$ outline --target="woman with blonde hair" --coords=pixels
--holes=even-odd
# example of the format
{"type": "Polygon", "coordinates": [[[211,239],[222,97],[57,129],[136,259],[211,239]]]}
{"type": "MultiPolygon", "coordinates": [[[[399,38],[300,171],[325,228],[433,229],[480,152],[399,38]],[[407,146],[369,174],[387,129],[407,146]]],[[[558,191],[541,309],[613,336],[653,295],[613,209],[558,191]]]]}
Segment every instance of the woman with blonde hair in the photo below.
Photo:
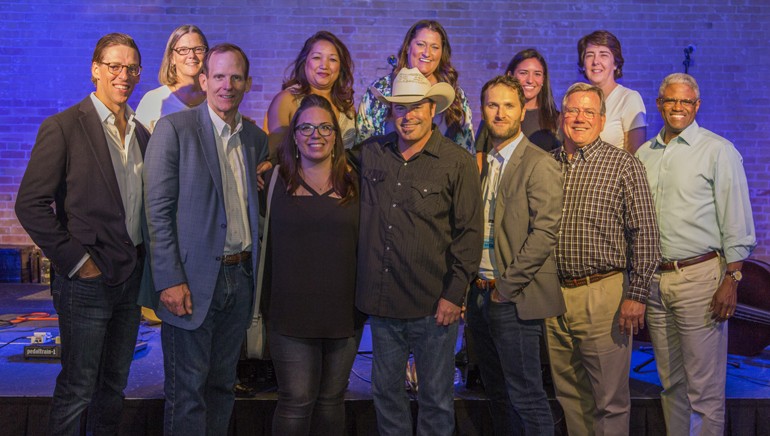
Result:
{"type": "Polygon", "coordinates": [[[136,117],[151,133],[154,129],[155,123],[163,116],[198,106],[206,99],[206,94],[201,89],[198,78],[203,65],[203,59],[208,49],[208,42],[202,31],[196,25],[183,25],[178,27],[173,31],[168,40],[158,75],[158,79],[162,86],[146,93],[141,100],[136,111],[136,117]]]}

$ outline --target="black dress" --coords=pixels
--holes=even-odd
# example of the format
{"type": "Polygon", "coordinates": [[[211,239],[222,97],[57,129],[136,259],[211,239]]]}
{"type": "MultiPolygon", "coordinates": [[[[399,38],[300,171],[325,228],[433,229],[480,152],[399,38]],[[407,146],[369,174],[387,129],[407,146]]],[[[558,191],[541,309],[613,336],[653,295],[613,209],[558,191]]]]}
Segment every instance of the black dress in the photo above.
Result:
{"type": "Polygon", "coordinates": [[[331,191],[319,195],[307,185],[303,185],[313,196],[292,196],[287,193],[285,182],[278,176],[273,196],[269,232],[268,259],[270,270],[269,328],[282,335],[305,338],[341,338],[353,336],[356,328],[360,327],[360,317],[354,305],[359,214],[358,200],[353,200],[341,206],[339,199],[330,196],[331,191]]]}

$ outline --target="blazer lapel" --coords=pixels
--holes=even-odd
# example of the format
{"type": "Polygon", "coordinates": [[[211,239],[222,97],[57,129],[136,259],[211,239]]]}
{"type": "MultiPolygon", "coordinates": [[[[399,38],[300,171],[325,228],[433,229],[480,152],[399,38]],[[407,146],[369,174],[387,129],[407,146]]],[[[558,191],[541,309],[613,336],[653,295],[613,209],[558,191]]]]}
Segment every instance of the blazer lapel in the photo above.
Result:
{"type": "Polygon", "coordinates": [[[248,128],[247,121],[244,120],[241,132],[239,133],[242,145],[246,175],[246,184],[250,225],[253,234],[256,234],[255,230],[259,225],[259,206],[258,195],[256,187],[257,186],[256,171],[257,161],[254,132],[248,128]]]}
{"type": "Polygon", "coordinates": [[[124,214],[123,203],[109,150],[107,141],[101,121],[89,95],[80,104],[80,113],[79,120],[89,146],[93,154],[98,165],[98,168],[108,187],[114,202],[124,214]]]}
{"type": "Polygon", "coordinates": [[[520,165],[527,146],[529,142],[526,137],[523,137],[509,159],[501,176],[496,197],[495,198],[496,203],[495,208],[495,223],[502,223],[502,216],[505,209],[505,202],[506,196],[504,193],[511,189],[518,189],[522,187],[511,186],[514,174],[520,165]]]}
{"type": "Polygon", "coordinates": [[[224,198],[221,172],[215,137],[214,127],[208,111],[208,107],[205,102],[197,107],[199,121],[197,133],[199,142],[202,148],[202,152],[210,173],[211,177],[221,201],[224,205],[224,198]]]}

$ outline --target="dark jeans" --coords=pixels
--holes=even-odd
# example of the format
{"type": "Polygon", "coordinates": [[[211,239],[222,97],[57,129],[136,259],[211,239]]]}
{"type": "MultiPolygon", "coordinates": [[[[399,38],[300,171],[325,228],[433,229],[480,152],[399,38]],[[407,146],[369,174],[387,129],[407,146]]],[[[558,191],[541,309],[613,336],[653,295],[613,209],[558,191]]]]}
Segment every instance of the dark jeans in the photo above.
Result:
{"type": "MultiPolygon", "coordinates": [[[[162,323],[161,336],[164,356],[165,398],[164,435],[168,436],[177,435],[227,435],[234,402],[233,388],[236,381],[236,367],[252,307],[254,285],[250,262],[246,261],[233,265],[221,265],[210,308],[203,322],[197,329],[187,330],[175,327],[166,322],[162,323]]],[[[195,299],[193,295],[193,310],[195,310],[195,299]]]]}
{"type": "Polygon", "coordinates": [[[410,350],[413,351],[419,386],[417,434],[421,436],[436,435],[448,436],[454,434],[454,351],[457,339],[458,322],[445,326],[437,326],[433,316],[407,320],[370,316],[373,347],[372,390],[380,436],[404,436],[413,434],[410,403],[405,390],[406,365],[410,350]]]}
{"type": "Polygon", "coordinates": [[[523,320],[518,317],[516,305],[512,303],[498,303],[490,301],[490,293],[471,286],[466,306],[466,326],[473,338],[479,366],[486,393],[489,397],[495,435],[554,435],[553,420],[545,391],[543,387],[540,360],[540,339],[543,334],[543,320],[523,320]]]}
{"type": "Polygon", "coordinates": [[[117,434],[122,412],[123,396],[135,347],[140,317],[140,307],[136,304],[142,272],[141,259],[128,280],[119,286],[106,286],[101,277],[90,279],[70,278],[57,274],[52,285],[53,303],[58,314],[62,349],[61,371],[57,379],[52,401],[48,432],[55,435],[74,435],[80,432],[80,413],[89,406],[89,425],[95,435],[112,435],[117,434]]]}
{"type": "Polygon", "coordinates": [[[278,402],[273,416],[272,431],[273,435],[291,436],[298,435],[337,435],[344,431],[345,419],[344,394],[348,384],[351,369],[356,356],[361,336],[360,329],[354,337],[335,339],[309,339],[292,337],[270,332],[270,349],[278,384],[278,402]]]}

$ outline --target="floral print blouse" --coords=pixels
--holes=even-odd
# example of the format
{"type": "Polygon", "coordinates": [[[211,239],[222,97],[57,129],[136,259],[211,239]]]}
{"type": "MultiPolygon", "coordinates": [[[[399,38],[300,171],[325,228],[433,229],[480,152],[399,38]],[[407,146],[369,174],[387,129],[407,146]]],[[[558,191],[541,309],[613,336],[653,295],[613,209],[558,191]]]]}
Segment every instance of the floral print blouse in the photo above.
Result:
{"type": "MultiPolygon", "coordinates": [[[[367,89],[359,105],[356,119],[357,137],[356,144],[374,136],[386,134],[386,123],[389,109],[388,105],[376,99],[371,90],[367,89]]],[[[475,154],[475,141],[472,123],[472,113],[463,90],[458,87],[457,97],[460,101],[464,115],[464,121],[459,132],[451,140],[468,150],[471,154],[475,154]]],[[[386,96],[390,96],[392,92],[392,80],[390,75],[386,75],[373,83],[370,88],[373,87],[386,96]]],[[[446,127],[443,116],[439,115],[441,121],[440,128],[444,128],[446,133],[446,127]]]]}

